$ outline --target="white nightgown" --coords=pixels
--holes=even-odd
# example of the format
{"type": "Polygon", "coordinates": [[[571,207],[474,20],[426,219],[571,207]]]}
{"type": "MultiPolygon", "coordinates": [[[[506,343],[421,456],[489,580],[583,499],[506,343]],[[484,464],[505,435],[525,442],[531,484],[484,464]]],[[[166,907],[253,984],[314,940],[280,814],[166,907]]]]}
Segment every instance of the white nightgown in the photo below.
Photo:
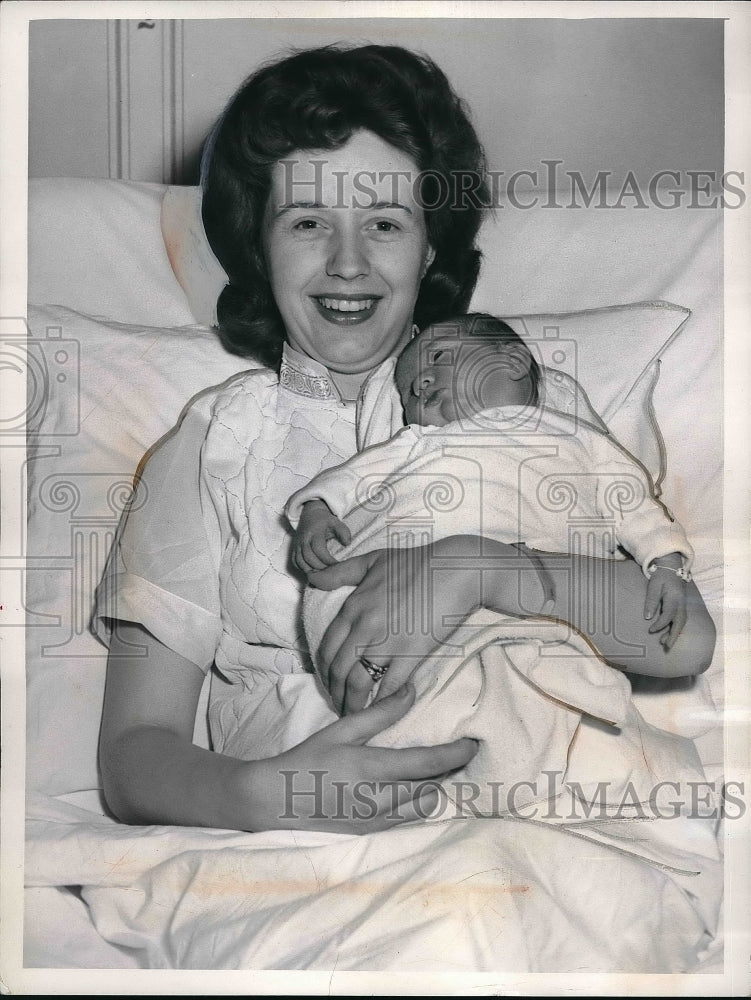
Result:
{"type": "Polygon", "coordinates": [[[324,367],[286,347],[280,374],[266,369],[251,370],[200,396],[186,411],[177,429],[157,447],[144,467],[132,509],[122,527],[97,595],[94,623],[105,642],[110,619],[139,622],[161,642],[207,671],[215,661],[220,676],[213,676],[209,705],[210,731],[214,750],[233,755],[233,735],[243,730],[242,756],[265,758],[282,752],[336,719],[311,670],[300,617],[304,579],[289,563],[291,533],[283,512],[288,497],[321,471],[345,460],[355,453],[355,403],[342,401],[324,367]]]}

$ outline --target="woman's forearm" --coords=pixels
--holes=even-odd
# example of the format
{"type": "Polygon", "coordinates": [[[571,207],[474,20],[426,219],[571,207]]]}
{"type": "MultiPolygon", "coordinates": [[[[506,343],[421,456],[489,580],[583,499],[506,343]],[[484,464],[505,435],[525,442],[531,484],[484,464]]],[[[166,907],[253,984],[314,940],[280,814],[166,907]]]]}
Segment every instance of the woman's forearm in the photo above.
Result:
{"type": "Polygon", "coordinates": [[[138,623],[113,622],[100,740],[100,760],[105,798],[114,815],[126,823],[196,826],[240,830],[316,829],[342,833],[366,833],[429,814],[436,793],[423,782],[465,765],[478,749],[473,740],[463,739],[447,744],[396,750],[367,746],[367,740],[400,719],[412,704],[414,689],[405,689],[398,695],[361,713],[357,719],[342,719],[322,729],[280,755],[252,761],[240,760],[194,746],[192,736],[204,675],[198,666],[164,645],[138,623]],[[362,789],[373,789],[371,798],[363,802],[359,796],[362,789]],[[305,787],[293,791],[294,778],[305,787]],[[395,793],[401,808],[394,810],[395,793]]]}
{"type": "MultiPolygon", "coordinates": [[[[350,712],[363,707],[373,683],[358,658],[362,655],[389,666],[377,697],[386,696],[407,680],[416,666],[479,606],[519,617],[543,617],[570,624],[612,666],[637,674],[665,677],[691,676],[706,670],[712,659],[716,632],[695,584],[687,584],[687,622],[673,647],[664,649],[658,632],[650,633],[645,607],[647,581],[637,562],[537,551],[531,557],[528,549],[486,537],[456,534],[428,545],[379,550],[352,557],[308,576],[314,587],[330,591],[345,586],[353,587],[320,643],[321,677],[338,711],[350,712]]],[[[564,669],[569,660],[562,653],[561,664],[564,669]]]]}
{"type": "Polygon", "coordinates": [[[461,739],[435,746],[411,747],[400,750],[367,745],[368,740],[400,719],[413,703],[415,691],[408,687],[392,698],[366,709],[354,718],[338,720],[279,756],[253,761],[236,760],[193,746],[180,733],[161,726],[137,725],[101,749],[106,799],[119,819],[134,824],[190,825],[254,831],[306,829],[349,834],[371,832],[429,815],[437,803],[435,783],[439,776],[464,766],[478,750],[475,740],[461,739]]]}
{"type": "Polygon", "coordinates": [[[253,797],[247,780],[253,765],[202,749],[191,743],[204,674],[199,667],[160,642],[139,623],[113,621],[100,739],[100,760],[105,798],[115,816],[128,823],[191,825],[238,829],[251,829],[253,797]]]}

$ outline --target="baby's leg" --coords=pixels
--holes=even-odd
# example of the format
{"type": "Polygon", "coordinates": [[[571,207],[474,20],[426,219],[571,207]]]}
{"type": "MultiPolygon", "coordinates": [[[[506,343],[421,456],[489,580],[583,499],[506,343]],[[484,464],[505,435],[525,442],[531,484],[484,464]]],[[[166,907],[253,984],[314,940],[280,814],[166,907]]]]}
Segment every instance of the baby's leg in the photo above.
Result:
{"type": "Polygon", "coordinates": [[[612,665],[633,673],[665,677],[695,675],[707,669],[712,659],[716,637],[715,628],[696,585],[692,582],[687,584],[687,622],[671,649],[666,651],[660,642],[661,633],[648,633],[650,623],[644,616],[647,582],[639,565],[632,560],[609,560],[573,555],[536,552],[534,556],[542,565],[542,576],[552,580],[553,595],[551,616],[569,623],[588,639],[599,653],[612,665]]]}

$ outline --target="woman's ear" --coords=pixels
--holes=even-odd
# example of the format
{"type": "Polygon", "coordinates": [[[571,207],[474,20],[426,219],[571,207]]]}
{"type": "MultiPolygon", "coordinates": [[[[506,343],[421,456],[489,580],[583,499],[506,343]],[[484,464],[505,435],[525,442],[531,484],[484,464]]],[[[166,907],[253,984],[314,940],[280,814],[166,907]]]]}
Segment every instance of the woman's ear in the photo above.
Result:
{"type": "Polygon", "coordinates": [[[434,249],[430,246],[428,246],[426,255],[425,255],[421,271],[420,278],[422,281],[435,259],[436,253],[434,249]]]}

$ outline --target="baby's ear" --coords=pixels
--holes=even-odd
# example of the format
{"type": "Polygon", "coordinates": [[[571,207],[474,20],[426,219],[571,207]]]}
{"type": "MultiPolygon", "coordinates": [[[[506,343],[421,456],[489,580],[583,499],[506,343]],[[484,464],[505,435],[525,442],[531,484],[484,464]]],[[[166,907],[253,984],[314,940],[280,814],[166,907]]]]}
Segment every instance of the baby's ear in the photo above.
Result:
{"type": "Polygon", "coordinates": [[[519,380],[525,377],[529,374],[531,365],[531,356],[529,352],[524,346],[513,344],[502,344],[501,351],[508,366],[509,377],[515,381],[519,380]]]}

